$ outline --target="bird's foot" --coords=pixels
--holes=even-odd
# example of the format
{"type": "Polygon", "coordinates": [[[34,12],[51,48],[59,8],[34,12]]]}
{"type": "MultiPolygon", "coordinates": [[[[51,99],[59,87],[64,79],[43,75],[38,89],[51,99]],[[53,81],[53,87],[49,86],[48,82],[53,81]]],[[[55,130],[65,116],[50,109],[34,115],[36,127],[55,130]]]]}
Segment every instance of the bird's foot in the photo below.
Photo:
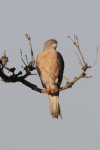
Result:
{"type": "Polygon", "coordinates": [[[50,92],[53,94],[58,90],[55,88],[55,84],[54,86],[51,90],[50,92]]]}
{"type": "Polygon", "coordinates": [[[48,85],[46,90],[45,88],[45,94],[46,92],[49,96],[50,94],[51,89],[49,85],[48,85]]]}
{"type": "Polygon", "coordinates": [[[45,89],[44,92],[48,94],[49,96],[50,94],[51,89],[45,89]]]}
{"type": "Polygon", "coordinates": [[[48,88],[43,91],[49,95],[52,94],[52,95],[57,92],[57,90],[55,86],[54,84],[54,86],[51,90],[50,86],[46,87],[48,88]]]}

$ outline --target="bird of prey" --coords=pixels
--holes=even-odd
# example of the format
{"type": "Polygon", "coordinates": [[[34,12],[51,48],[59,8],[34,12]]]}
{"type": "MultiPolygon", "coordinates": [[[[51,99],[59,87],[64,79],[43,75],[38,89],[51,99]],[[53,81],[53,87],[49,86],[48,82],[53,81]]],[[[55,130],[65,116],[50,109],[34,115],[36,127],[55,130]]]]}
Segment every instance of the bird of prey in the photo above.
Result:
{"type": "Polygon", "coordinates": [[[59,92],[54,93],[56,92],[54,91],[57,91],[60,87],[62,80],[64,68],[64,61],[62,55],[58,52],[56,50],[57,45],[57,41],[53,39],[51,39],[45,42],[47,43],[44,44],[44,48],[42,52],[40,53],[39,54],[37,58],[36,65],[37,71],[41,80],[42,84],[45,89],[47,94],[48,94],[49,99],[49,103],[51,115],[54,118],[58,118],[58,116],[59,114],[62,120],[62,115],[59,103],[58,104],[59,92]]]}

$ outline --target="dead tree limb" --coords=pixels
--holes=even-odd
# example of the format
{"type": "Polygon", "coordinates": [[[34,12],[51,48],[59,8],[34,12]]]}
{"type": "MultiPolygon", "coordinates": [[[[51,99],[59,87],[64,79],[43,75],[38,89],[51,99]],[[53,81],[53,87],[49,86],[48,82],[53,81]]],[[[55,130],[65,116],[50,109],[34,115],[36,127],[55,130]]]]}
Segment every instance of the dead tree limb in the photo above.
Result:
{"type": "MultiPolygon", "coordinates": [[[[47,92],[43,89],[37,87],[37,85],[31,83],[26,80],[26,78],[30,75],[37,75],[35,74],[31,74],[31,71],[35,70],[35,63],[33,55],[33,51],[32,49],[30,35],[28,38],[28,34],[25,35],[26,37],[29,41],[29,43],[31,51],[31,58],[32,58],[30,63],[28,63],[27,55],[24,56],[26,56],[27,64],[27,66],[22,57],[22,53],[20,49],[21,55],[21,59],[23,62],[25,66],[26,67],[23,67],[26,72],[23,76],[22,73],[22,71],[19,71],[16,75],[15,72],[16,68],[12,67],[14,68],[9,68],[6,66],[8,61],[8,56],[7,58],[5,51],[4,54],[5,55],[0,58],[0,77],[3,79],[1,80],[7,83],[12,82],[10,83],[20,82],[25,85],[32,89],[33,90],[34,90],[41,93],[45,93],[47,92]],[[10,72],[12,72],[12,75],[9,76],[4,73],[4,68],[8,70],[10,72]]],[[[79,63],[81,64],[82,68],[82,72],[79,76],[75,77],[73,81],[69,82],[69,78],[68,81],[66,77],[64,77],[66,81],[66,85],[60,88],[52,93],[49,94],[54,94],[58,92],[58,91],[62,91],[71,87],[72,87],[72,84],[73,86],[75,82],[82,78],[89,78],[93,76],[86,76],[86,73],[87,69],[91,68],[96,64],[97,60],[98,47],[97,50],[96,57],[96,61],[93,66],[88,66],[88,64],[86,63],[84,58],[79,47],[78,39],[77,36],[74,35],[74,42],[68,35],[68,38],[70,38],[75,46],[76,46],[78,50],[81,57],[81,60],[77,54],[76,52],[76,54],[80,62],[79,63]],[[82,58],[83,64],[81,61],[82,58]]]]}

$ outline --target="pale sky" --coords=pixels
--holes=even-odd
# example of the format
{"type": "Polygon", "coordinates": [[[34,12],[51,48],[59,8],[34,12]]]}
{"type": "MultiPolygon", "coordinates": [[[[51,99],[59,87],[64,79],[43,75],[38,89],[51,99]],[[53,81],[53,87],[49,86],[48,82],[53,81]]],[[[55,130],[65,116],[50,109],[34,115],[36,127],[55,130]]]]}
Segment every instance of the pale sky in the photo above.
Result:
{"type": "MultiPolygon", "coordinates": [[[[48,96],[34,91],[20,83],[5,83],[0,81],[0,144],[0,150],[52,150],[89,150],[100,150],[100,78],[100,55],[98,52],[98,60],[96,65],[92,69],[88,69],[87,75],[93,77],[89,79],[81,79],[73,85],[73,87],[64,91],[60,92],[59,102],[61,107],[63,119],[53,119],[50,114],[48,96]]],[[[43,50],[45,41],[52,39],[56,39],[58,43],[57,51],[61,53],[65,62],[64,75],[71,81],[82,72],[80,64],[75,52],[79,53],[77,49],[72,43],[71,40],[66,37],[69,36],[74,40],[74,34],[78,36],[81,51],[86,61],[90,65],[94,65],[96,58],[96,53],[97,45],[100,50],[100,0],[65,0],[37,0],[0,0],[0,57],[3,56],[4,50],[6,50],[6,54],[9,59],[7,66],[10,68],[15,66],[17,74],[21,70],[25,73],[21,67],[24,65],[21,60],[20,53],[20,48],[23,53],[23,57],[25,61],[25,54],[27,54],[29,62],[31,59],[30,49],[28,41],[25,37],[26,32],[30,35],[33,49],[34,57],[36,59],[38,54],[43,50]]],[[[38,75],[36,76],[29,76],[27,80],[41,88],[42,86],[38,75]]],[[[66,84],[65,78],[63,80],[62,86],[66,84]]],[[[5,71],[8,75],[12,74],[5,71]]],[[[36,69],[35,71],[32,73],[36,73],[36,69]]]]}

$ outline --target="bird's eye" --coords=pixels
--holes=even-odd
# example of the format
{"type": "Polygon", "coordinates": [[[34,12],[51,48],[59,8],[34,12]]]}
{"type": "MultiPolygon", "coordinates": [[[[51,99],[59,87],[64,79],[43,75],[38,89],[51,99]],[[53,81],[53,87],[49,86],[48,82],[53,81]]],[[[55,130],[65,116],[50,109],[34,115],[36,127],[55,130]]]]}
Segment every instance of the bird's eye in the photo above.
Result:
{"type": "Polygon", "coordinates": [[[51,41],[50,45],[54,44],[52,43],[51,41]]]}

